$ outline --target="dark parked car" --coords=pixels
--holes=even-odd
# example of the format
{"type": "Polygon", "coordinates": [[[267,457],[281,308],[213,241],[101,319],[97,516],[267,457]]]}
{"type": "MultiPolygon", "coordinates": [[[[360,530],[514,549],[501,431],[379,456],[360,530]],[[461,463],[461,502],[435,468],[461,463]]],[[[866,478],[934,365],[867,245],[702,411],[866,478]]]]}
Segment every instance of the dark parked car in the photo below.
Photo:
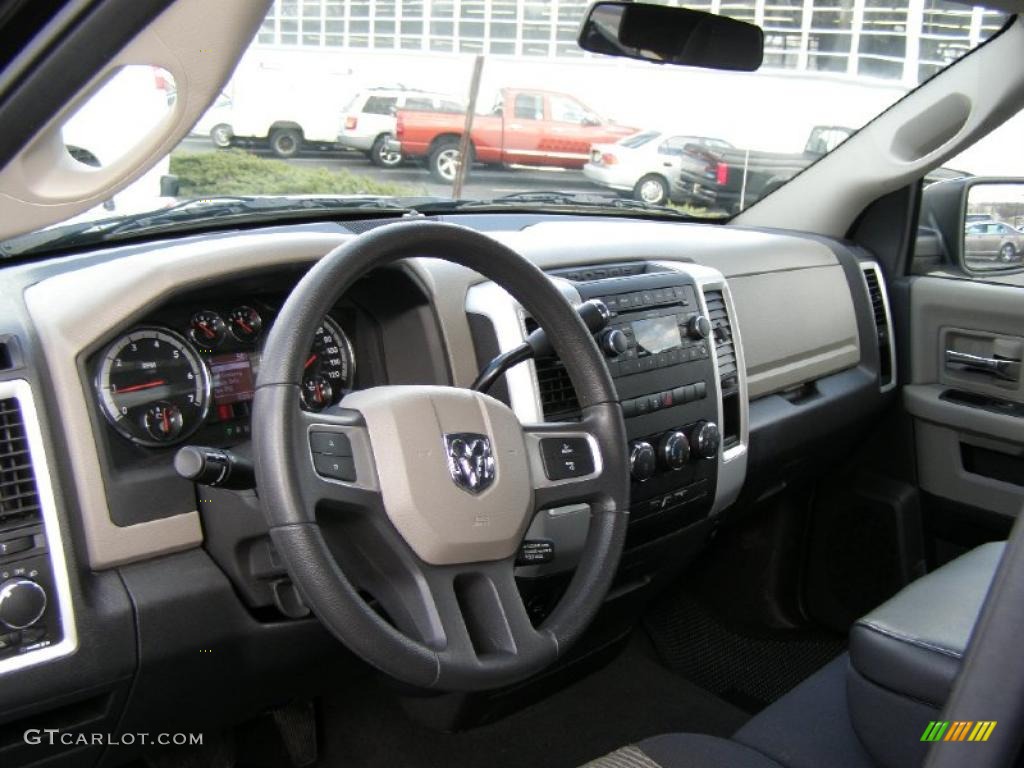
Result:
{"type": "Polygon", "coordinates": [[[774,190],[807,166],[839,145],[854,132],[849,128],[830,126],[816,126],[812,130],[802,153],[794,154],[761,151],[738,148],[718,148],[696,143],[686,146],[680,158],[680,172],[672,195],[672,199],[737,212],[774,190]]]}

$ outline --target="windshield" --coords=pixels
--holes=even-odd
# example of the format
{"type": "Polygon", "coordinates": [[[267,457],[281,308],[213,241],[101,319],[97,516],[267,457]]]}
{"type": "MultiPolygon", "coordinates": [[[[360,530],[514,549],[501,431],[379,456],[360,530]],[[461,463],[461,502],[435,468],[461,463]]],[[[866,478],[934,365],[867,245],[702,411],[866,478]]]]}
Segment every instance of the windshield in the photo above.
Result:
{"type": "MultiPolygon", "coordinates": [[[[330,195],[392,200],[396,208],[427,200],[495,201],[524,208],[587,206],[591,210],[633,214],[645,207],[664,215],[724,219],[750,206],[827,153],[912,89],[998,32],[1008,18],[1003,13],[941,0],[715,0],[686,4],[759,24],[765,31],[766,57],[759,72],[739,73],[657,65],[585,53],[575,43],[587,0],[276,0],[223,92],[190,133],[154,170],[83,219],[97,220],[171,207],[181,215],[202,215],[203,207],[182,204],[222,196],[330,195]]],[[[136,88],[121,88],[119,102],[107,97],[95,130],[64,131],[76,161],[106,165],[102,144],[117,143],[109,126],[131,125],[142,89],[174,98],[166,78],[146,76],[136,88]]],[[[1001,157],[1018,158],[1015,133],[1001,157]]],[[[940,169],[945,176],[973,172],[973,168],[940,169]]]]}

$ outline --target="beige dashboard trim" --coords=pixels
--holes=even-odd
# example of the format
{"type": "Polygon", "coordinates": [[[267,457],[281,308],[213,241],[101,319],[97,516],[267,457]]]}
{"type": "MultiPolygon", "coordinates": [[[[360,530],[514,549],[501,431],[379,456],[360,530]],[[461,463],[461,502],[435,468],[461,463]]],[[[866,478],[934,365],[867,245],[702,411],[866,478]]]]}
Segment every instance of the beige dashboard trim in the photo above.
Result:
{"type": "MultiPolygon", "coordinates": [[[[121,528],[111,521],[88,404],[92,386],[80,376],[80,361],[172,295],[264,268],[311,264],[353,235],[310,232],[247,233],[152,247],[45,279],[25,290],[25,301],[46,358],[69,448],[69,459],[80,504],[89,566],[97,570],[198,546],[203,539],[196,509],[184,509],[173,517],[121,528]]],[[[753,319],[764,302],[745,302],[742,283],[801,284],[806,309],[819,309],[820,295],[832,296],[831,283],[839,286],[842,272],[832,251],[821,243],[797,237],[723,227],[649,224],[639,231],[634,223],[588,221],[584,230],[577,221],[535,224],[520,231],[493,233],[495,237],[545,269],[638,260],[699,264],[718,270],[728,279],[750,369],[751,397],[757,396],[757,326],[753,319]]],[[[465,311],[469,288],[486,280],[480,274],[437,259],[416,257],[407,263],[432,299],[455,386],[467,387],[477,373],[475,353],[465,311]]],[[[825,326],[835,333],[821,335],[820,319],[810,337],[807,322],[796,326],[793,344],[784,349],[774,342],[772,348],[793,380],[807,380],[827,369],[836,370],[859,357],[855,335],[829,325],[838,316],[844,325],[853,313],[835,312],[834,303],[827,311],[825,326]],[[814,358],[824,353],[828,364],[814,358]]]]}
{"type": "Polygon", "coordinates": [[[196,547],[203,541],[199,518],[195,509],[183,509],[179,515],[130,526],[118,526],[111,521],[88,404],[92,390],[79,374],[79,361],[124,327],[176,292],[250,270],[313,262],[344,241],[345,236],[313,233],[293,233],[278,235],[247,235],[191,243],[130,255],[46,279],[26,289],[25,302],[44,351],[67,440],[70,462],[80,506],[89,566],[97,571],[137,560],[196,547]]]}

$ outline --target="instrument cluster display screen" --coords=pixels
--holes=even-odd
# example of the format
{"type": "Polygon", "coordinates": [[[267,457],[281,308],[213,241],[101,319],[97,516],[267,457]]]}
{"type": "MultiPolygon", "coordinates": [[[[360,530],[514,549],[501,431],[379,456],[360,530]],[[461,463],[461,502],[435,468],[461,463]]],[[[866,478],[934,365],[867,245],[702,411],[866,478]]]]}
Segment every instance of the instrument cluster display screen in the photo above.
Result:
{"type": "Polygon", "coordinates": [[[631,325],[639,348],[651,354],[657,354],[680,346],[682,342],[677,319],[674,315],[669,316],[633,321],[631,325]]]}
{"type": "Polygon", "coordinates": [[[225,405],[253,400],[255,375],[253,362],[249,354],[242,352],[211,357],[209,361],[213,397],[215,405],[225,405]]]}

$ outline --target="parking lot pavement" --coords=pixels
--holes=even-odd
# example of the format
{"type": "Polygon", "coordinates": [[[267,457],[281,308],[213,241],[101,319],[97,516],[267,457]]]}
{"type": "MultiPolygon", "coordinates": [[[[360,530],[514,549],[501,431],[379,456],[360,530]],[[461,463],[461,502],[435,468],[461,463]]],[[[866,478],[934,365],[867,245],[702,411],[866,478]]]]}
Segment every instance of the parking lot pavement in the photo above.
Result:
{"type": "MultiPolygon", "coordinates": [[[[558,169],[546,170],[511,170],[483,168],[473,168],[468,184],[463,191],[463,198],[486,199],[517,192],[540,190],[561,190],[613,195],[609,191],[591,184],[583,177],[581,172],[558,169]]],[[[303,152],[299,157],[284,161],[292,165],[332,169],[343,168],[349,172],[376,180],[409,186],[418,194],[446,197],[450,196],[451,187],[435,183],[424,168],[411,163],[395,169],[381,169],[374,166],[361,153],[323,152],[303,152]]],[[[179,150],[191,152],[217,151],[206,138],[186,138],[179,146],[179,150]]],[[[273,154],[269,151],[249,150],[260,156],[272,158],[273,154]]]]}

